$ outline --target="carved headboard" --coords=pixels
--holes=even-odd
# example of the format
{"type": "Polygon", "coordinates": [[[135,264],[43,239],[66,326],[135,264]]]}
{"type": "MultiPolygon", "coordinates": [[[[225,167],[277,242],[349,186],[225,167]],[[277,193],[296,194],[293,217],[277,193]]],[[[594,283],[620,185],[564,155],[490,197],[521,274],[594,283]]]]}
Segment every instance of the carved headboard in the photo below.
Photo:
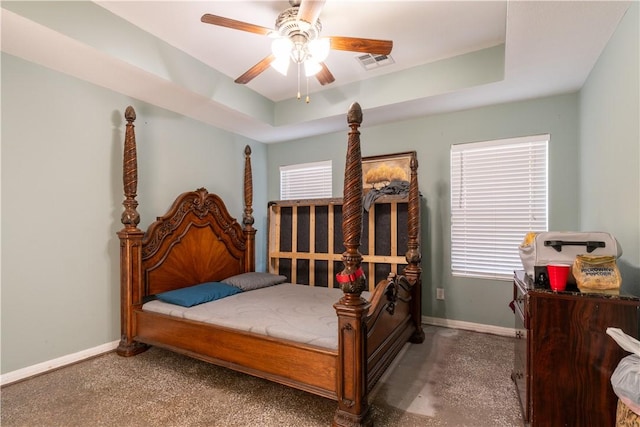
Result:
{"type": "Polygon", "coordinates": [[[228,212],[224,203],[217,195],[208,193],[206,189],[202,188],[195,191],[181,194],[175,201],[167,214],[159,218],[150,225],[142,241],[142,251],[144,294],[148,295],[211,281],[217,281],[247,271],[245,253],[247,249],[246,240],[240,225],[228,212]]]}
{"type": "Polygon", "coordinates": [[[125,208],[121,218],[124,228],[118,233],[121,243],[121,283],[123,303],[123,324],[125,329],[131,328],[130,313],[132,307],[140,305],[146,296],[169,290],[176,289],[210,281],[219,281],[236,274],[255,271],[255,231],[253,227],[251,152],[250,146],[245,146],[244,199],[243,227],[231,215],[220,197],[202,188],[179,195],[167,213],[160,217],[144,232],[138,228],[140,218],[137,209],[137,154],[134,127],[135,111],[129,106],[124,114],[127,120],[123,164],[123,179],[125,198],[123,204],[125,208]]]}

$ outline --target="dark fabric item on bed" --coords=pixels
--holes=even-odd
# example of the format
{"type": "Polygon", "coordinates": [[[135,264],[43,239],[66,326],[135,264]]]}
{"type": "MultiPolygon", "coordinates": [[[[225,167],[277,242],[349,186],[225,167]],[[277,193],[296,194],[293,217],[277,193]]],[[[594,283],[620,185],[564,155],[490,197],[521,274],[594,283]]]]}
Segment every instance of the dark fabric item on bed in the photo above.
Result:
{"type": "Polygon", "coordinates": [[[385,195],[395,195],[408,196],[409,192],[410,185],[409,181],[395,180],[385,186],[379,189],[373,188],[369,190],[363,198],[363,209],[367,212],[369,212],[371,206],[375,201],[376,199],[385,195]]]}
{"type": "Polygon", "coordinates": [[[286,276],[263,272],[247,272],[224,279],[222,282],[236,287],[244,291],[247,291],[271,286],[283,283],[287,280],[286,276]]]}
{"type": "Polygon", "coordinates": [[[227,284],[219,282],[209,282],[175,290],[164,292],[157,295],[158,299],[165,302],[186,307],[191,307],[200,304],[216,300],[241,292],[242,290],[237,287],[227,284]]]}

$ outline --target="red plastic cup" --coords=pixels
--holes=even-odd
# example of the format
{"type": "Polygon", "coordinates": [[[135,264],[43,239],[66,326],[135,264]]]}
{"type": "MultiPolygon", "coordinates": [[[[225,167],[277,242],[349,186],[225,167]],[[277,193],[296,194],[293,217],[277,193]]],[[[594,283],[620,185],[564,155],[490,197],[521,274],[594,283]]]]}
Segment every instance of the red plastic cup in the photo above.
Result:
{"type": "Polygon", "coordinates": [[[564,291],[566,287],[568,277],[571,266],[567,264],[548,264],[547,267],[548,276],[551,289],[555,291],[564,291]]]}

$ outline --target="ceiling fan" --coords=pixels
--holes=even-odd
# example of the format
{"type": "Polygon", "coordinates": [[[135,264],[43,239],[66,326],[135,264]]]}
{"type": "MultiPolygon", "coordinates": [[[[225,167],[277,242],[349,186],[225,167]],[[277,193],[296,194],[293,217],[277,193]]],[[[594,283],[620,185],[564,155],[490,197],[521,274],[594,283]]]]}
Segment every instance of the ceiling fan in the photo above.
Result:
{"type": "Polygon", "coordinates": [[[201,22],[210,24],[268,36],[274,38],[271,53],[236,79],[235,83],[243,84],[247,83],[271,66],[285,75],[290,62],[305,67],[305,75],[310,76],[315,75],[322,86],[331,83],[336,80],[324,62],[330,49],[384,55],[390,54],[393,46],[393,41],[338,36],[320,37],[322,27],[319,17],[326,0],[288,0],[291,6],[278,15],[275,24],[275,29],[268,28],[224,17],[208,14],[202,15],[201,22]]]}

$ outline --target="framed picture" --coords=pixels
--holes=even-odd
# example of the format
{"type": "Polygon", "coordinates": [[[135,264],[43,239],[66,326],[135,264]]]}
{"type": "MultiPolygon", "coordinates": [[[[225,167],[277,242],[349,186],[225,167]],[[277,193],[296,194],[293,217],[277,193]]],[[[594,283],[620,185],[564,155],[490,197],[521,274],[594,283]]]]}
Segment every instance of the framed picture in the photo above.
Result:
{"type": "Polygon", "coordinates": [[[415,152],[414,150],[409,152],[398,153],[392,154],[367,157],[362,157],[363,189],[366,192],[373,188],[379,189],[387,185],[392,181],[400,180],[401,181],[410,181],[410,161],[415,152]]]}

